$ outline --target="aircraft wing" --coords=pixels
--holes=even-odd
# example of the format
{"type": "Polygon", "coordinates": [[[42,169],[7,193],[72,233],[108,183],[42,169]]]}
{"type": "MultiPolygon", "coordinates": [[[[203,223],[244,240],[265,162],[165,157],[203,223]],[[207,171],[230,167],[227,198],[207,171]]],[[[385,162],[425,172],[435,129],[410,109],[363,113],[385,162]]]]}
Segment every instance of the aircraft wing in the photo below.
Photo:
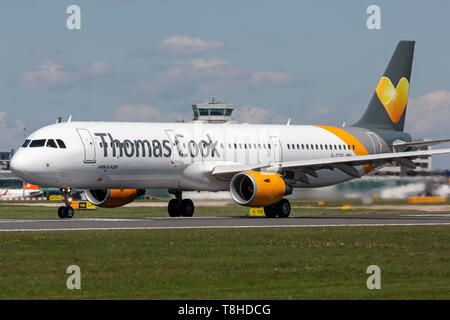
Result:
{"type": "MultiPolygon", "coordinates": [[[[323,169],[338,169],[354,177],[360,177],[359,172],[352,166],[363,165],[381,165],[395,161],[404,166],[415,168],[415,164],[410,160],[422,157],[428,157],[432,155],[450,153],[450,149],[437,149],[435,150],[423,150],[403,152],[398,152],[345,157],[333,158],[325,158],[283,162],[276,165],[275,170],[282,171],[286,171],[304,169],[309,174],[314,175],[314,170],[323,169]]],[[[251,170],[258,170],[273,167],[273,165],[268,165],[260,166],[256,165],[252,166],[248,165],[220,165],[213,168],[212,175],[217,176],[228,177],[232,174],[242,171],[251,170]]]]}

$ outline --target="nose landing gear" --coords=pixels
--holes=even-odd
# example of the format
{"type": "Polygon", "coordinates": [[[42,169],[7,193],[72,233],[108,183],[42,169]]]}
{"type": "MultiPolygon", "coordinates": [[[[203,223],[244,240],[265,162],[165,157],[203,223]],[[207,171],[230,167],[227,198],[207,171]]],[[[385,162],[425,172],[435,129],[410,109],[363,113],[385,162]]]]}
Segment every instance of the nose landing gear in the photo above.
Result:
{"type": "Polygon", "coordinates": [[[193,201],[190,199],[182,199],[182,192],[179,190],[169,190],[169,194],[170,193],[174,194],[176,198],[175,199],[171,199],[168,204],[168,210],[169,216],[173,217],[177,217],[181,216],[186,217],[192,217],[194,213],[195,207],[193,201]]]}
{"type": "Polygon", "coordinates": [[[71,202],[70,196],[71,192],[71,188],[62,188],[61,191],[63,195],[63,200],[65,205],[58,208],[58,214],[59,218],[63,219],[66,218],[72,218],[74,215],[74,210],[70,205],[70,200],[71,202]]]}

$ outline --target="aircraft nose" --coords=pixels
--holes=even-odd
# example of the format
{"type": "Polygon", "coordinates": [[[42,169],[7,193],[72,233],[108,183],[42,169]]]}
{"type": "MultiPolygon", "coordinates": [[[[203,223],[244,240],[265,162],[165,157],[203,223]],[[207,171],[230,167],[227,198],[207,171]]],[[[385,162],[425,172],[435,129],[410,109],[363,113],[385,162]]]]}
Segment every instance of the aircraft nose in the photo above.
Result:
{"type": "Polygon", "coordinates": [[[10,168],[12,173],[17,176],[23,179],[26,179],[26,176],[30,175],[32,170],[31,169],[30,165],[32,161],[32,160],[27,157],[24,153],[19,151],[20,152],[15,153],[13,157],[10,162],[10,168]]]}

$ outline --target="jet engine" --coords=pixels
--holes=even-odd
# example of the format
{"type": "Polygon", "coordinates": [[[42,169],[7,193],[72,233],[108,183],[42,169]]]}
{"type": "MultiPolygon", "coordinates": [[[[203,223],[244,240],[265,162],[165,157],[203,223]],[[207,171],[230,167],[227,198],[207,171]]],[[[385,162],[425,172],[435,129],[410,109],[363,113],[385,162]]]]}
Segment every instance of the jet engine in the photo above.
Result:
{"type": "Polygon", "coordinates": [[[277,203],[286,195],[292,193],[292,188],[286,184],[281,175],[277,173],[250,171],[243,171],[245,172],[240,172],[233,176],[230,185],[230,190],[233,200],[239,204],[244,206],[255,207],[265,207],[277,203]]]}
{"type": "Polygon", "coordinates": [[[84,190],[88,201],[96,206],[108,208],[113,208],[125,205],[135,200],[139,196],[143,195],[146,191],[142,189],[96,189],[94,190],[84,190]]]}

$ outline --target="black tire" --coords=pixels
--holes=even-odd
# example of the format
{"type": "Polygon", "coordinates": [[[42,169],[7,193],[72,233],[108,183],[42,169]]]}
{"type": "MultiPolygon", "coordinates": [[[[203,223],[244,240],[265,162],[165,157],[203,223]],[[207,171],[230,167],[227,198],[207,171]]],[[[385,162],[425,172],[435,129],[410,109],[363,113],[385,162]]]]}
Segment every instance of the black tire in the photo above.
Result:
{"type": "Polygon", "coordinates": [[[282,218],[286,218],[289,217],[291,209],[290,203],[287,199],[283,199],[277,203],[277,213],[278,217],[282,218]]]}
{"type": "Polygon", "coordinates": [[[65,208],[64,206],[60,206],[58,209],[58,214],[59,218],[63,219],[66,218],[65,212],[65,208]]]}
{"type": "Polygon", "coordinates": [[[268,218],[275,218],[276,216],[276,207],[275,205],[272,205],[264,207],[265,216],[268,218]]]}
{"type": "Polygon", "coordinates": [[[168,204],[168,212],[170,217],[176,217],[180,216],[180,212],[178,204],[178,200],[176,199],[171,199],[168,204]]]}
{"type": "Polygon", "coordinates": [[[180,212],[183,217],[192,217],[194,213],[195,209],[195,207],[193,201],[190,199],[183,199],[180,205],[180,212]]]}
{"type": "Polygon", "coordinates": [[[64,211],[66,218],[70,218],[69,219],[73,217],[74,215],[74,209],[70,206],[66,206],[68,207],[65,207],[64,211]]]}

